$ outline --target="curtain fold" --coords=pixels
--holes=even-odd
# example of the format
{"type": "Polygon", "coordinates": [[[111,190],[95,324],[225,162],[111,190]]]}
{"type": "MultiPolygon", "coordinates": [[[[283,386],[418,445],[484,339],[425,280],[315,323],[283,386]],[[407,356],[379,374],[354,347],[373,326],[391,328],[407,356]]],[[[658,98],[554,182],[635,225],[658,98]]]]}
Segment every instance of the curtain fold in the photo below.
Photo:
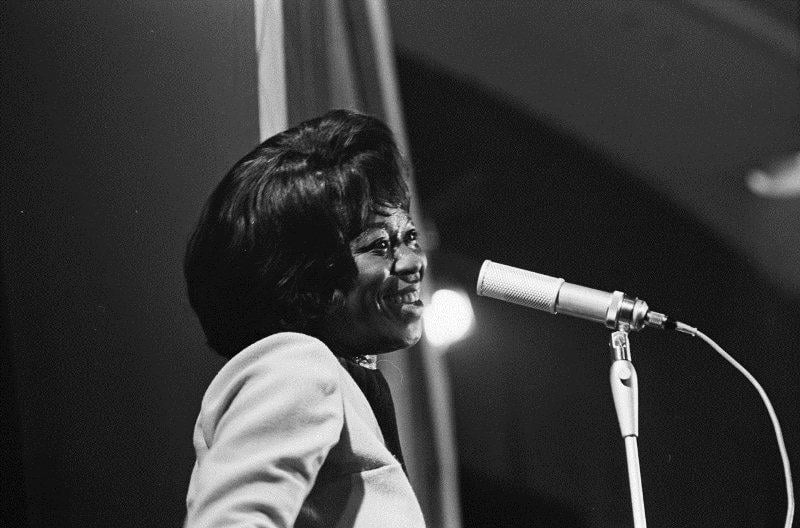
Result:
{"type": "Polygon", "coordinates": [[[255,0],[254,4],[257,68],[259,125],[259,142],[287,128],[287,102],[284,45],[283,0],[255,0]]]}
{"type": "MultiPolygon", "coordinates": [[[[406,160],[410,158],[397,83],[390,27],[385,3],[381,0],[301,0],[285,2],[278,0],[254,0],[258,65],[260,136],[262,140],[286,128],[335,108],[352,109],[373,115],[385,121],[394,132],[400,149],[406,160]]],[[[426,346],[424,340],[410,350],[379,357],[378,363],[392,389],[405,459],[411,481],[430,528],[457,528],[461,526],[456,452],[452,427],[453,423],[445,365],[442,356],[426,346]]],[[[421,231],[425,232],[425,219],[420,209],[412,173],[408,178],[412,193],[412,215],[421,231]]],[[[427,289],[432,290],[429,272],[427,289]]]]}

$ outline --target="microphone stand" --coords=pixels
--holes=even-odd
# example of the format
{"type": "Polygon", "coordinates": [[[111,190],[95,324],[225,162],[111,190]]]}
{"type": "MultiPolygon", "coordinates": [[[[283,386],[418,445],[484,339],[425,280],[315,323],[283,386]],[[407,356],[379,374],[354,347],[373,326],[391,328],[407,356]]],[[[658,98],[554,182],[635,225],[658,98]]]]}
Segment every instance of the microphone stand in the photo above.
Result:
{"type": "Polygon", "coordinates": [[[610,381],[612,393],[622,436],[625,442],[632,509],[634,524],[634,528],[646,528],[645,511],[637,443],[638,431],[638,387],[636,371],[631,361],[630,345],[628,338],[629,324],[620,322],[616,331],[612,332],[610,339],[610,347],[613,357],[613,362],[610,369],[610,381]]]}

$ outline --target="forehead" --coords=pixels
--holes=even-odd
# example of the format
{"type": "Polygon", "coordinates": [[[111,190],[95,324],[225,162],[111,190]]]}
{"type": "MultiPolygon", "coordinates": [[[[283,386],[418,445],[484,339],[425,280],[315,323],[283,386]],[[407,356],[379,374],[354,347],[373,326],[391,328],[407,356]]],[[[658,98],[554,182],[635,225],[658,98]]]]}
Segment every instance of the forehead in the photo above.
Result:
{"type": "Polygon", "coordinates": [[[396,230],[401,229],[412,222],[409,212],[401,208],[392,208],[380,207],[372,211],[367,218],[366,229],[384,229],[396,230]]]}

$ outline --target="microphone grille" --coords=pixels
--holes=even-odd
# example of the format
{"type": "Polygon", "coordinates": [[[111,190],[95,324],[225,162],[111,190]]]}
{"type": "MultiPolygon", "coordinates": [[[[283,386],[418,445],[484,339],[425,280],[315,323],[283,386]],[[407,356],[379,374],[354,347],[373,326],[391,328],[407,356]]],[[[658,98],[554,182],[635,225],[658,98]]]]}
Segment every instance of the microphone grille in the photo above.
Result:
{"type": "Polygon", "coordinates": [[[556,303],[560,287],[565,280],[485,260],[480,271],[477,284],[477,294],[556,314],[556,303]]]}

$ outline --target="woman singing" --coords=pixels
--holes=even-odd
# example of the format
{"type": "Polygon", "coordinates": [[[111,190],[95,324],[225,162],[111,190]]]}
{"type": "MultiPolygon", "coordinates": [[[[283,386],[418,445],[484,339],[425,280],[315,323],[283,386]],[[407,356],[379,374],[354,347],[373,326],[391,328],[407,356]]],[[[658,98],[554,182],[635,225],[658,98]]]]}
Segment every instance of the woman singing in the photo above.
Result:
{"type": "Polygon", "coordinates": [[[329,527],[410,528],[425,526],[421,511],[404,470],[391,396],[380,371],[369,368],[370,356],[407,347],[420,339],[422,304],[419,291],[427,263],[409,212],[409,191],[404,179],[403,166],[390,130],[376,118],[345,111],[334,111],[269,138],[233,166],[210,197],[188,248],[185,266],[190,301],[199,318],[210,346],[229,360],[206,389],[193,437],[197,457],[187,494],[187,527],[329,527]]]}

